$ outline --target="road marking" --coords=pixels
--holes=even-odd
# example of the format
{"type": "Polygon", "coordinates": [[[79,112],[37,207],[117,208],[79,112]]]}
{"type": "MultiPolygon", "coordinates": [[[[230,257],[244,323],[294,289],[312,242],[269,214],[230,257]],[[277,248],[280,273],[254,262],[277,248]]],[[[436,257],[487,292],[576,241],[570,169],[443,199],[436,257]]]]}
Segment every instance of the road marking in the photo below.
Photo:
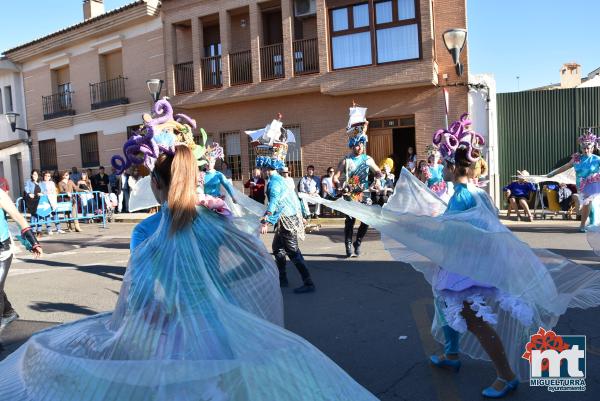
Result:
{"type": "MultiPolygon", "coordinates": [[[[413,317],[417,327],[422,347],[426,356],[439,352],[439,345],[431,334],[431,327],[432,317],[429,316],[428,307],[433,305],[432,298],[421,298],[411,303],[411,309],[413,317]]],[[[459,392],[455,380],[449,379],[448,375],[440,369],[430,364],[431,371],[434,384],[439,400],[448,401],[460,401],[459,392]]]]}

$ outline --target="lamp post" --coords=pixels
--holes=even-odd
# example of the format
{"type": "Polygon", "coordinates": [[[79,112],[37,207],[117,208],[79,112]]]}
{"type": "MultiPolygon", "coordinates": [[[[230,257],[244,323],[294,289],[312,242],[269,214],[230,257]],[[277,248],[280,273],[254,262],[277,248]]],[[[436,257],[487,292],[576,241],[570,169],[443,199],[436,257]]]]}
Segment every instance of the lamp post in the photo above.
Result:
{"type": "Polygon", "coordinates": [[[147,86],[153,100],[153,102],[157,102],[159,100],[162,89],[164,82],[163,80],[159,79],[150,79],[146,81],[147,86]]]}
{"type": "Polygon", "coordinates": [[[453,28],[444,32],[442,36],[445,46],[451,55],[455,66],[457,75],[461,76],[463,72],[463,66],[460,62],[460,54],[466,42],[467,34],[467,30],[459,28],[453,28]]]}
{"type": "Polygon", "coordinates": [[[33,170],[32,144],[31,134],[31,130],[29,129],[20,128],[16,126],[17,119],[20,115],[19,113],[11,112],[7,112],[5,115],[13,133],[14,133],[18,130],[25,132],[27,134],[27,138],[26,142],[28,146],[30,159],[30,170],[33,170]]]}

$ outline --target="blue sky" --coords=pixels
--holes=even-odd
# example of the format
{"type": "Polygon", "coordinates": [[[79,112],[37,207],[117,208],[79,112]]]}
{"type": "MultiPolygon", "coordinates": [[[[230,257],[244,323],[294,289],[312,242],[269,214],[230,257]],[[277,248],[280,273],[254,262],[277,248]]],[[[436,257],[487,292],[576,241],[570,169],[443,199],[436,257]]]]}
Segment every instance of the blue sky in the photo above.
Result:
{"type": "MultiPolygon", "coordinates": [[[[600,65],[600,41],[598,37],[597,21],[600,14],[600,0],[468,0],[468,39],[471,73],[487,72],[495,74],[499,92],[522,90],[552,83],[559,81],[559,68],[565,62],[575,61],[582,65],[582,72],[586,74],[600,65]]],[[[26,42],[82,20],[82,0],[24,0],[10,1],[4,0],[2,6],[4,16],[0,33],[0,51],[26,42]]],[[[105,9],[110,10],[131,2],[131,0],[105,0],[105,9]]]]}

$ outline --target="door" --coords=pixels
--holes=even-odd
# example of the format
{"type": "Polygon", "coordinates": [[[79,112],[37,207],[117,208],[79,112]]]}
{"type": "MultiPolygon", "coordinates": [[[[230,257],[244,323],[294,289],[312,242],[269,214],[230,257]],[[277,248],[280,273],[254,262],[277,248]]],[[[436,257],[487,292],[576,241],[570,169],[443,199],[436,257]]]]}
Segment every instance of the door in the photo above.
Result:
{"type": "Polygon", "coordinates": [[[415,127],[403,127],[401,128],[396,128],[392,130],[393,144],[393,157],[395,174],[399,174],[402,166],[404,166],[407,160],[407,152],[409,147],[413,147],[416,153],[415,141],[415,127]]]}
{"type": "Polygon", "coordinates": [[[367,154],[373,158],[376,164],[380,164],[384,159],[390,156],[393,152],[393,143],[392,132],[389,130],[374,130],[369,133],[369,139],[367,147],[367,154]]]}
{"type": "Polygon", "coordinates": [[[24,183],[22,165],[22,160],[21,153],[15,153],[10,156],[10,168],[11,176],[10,191],[12,192],[13,200],[15,200],[20,197],[23,192],[24,188],[24,183]]]}

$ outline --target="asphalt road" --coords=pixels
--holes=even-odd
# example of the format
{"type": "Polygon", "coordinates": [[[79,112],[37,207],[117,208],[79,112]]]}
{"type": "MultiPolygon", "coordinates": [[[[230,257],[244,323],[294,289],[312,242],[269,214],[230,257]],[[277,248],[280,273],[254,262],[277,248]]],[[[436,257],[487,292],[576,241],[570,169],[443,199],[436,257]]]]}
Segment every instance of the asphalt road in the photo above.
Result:
{"type": "MultiPolygon", "coordinates": [[[[441,349],[429,333],[433,313],[431,289],[422,276],[407,265],[393,261],[384,249],[377,233],[369,231],[364,247],[364,254],[359,258],[347,260],[343,257],[342,228],[326,228],[308,236],[301,246],[317,287],[315,294],[295,295],[290,288],[284,290],[286,327],[310,341],[382,400],[477,400],[481,389],[490,383],[495,376],[491,363],[464,358],[462,368],[459,374],[430,367],[427,356],[441,349]]],[[[34,332],[45,327],[113,309],[128,259],[129,234],[134,225],[121,223],[104,230],[95,225],[84,225],[84,233],[48,237],[42,240],[46,254],[43,260],[34,261],[22,253],[13,263],[5,289],[22,318],[0,333],[1,350],[0,358],[4,358],[34,332]]],[[[600,389],[600,308],[589,310],[571,310],[560,320],[555,332],[559,334],[582,334],[587,336],[587,391],[583,393],[549,393],[543,388],[531,388],[524,382],[508,400],[597,400],[600,389]]],[[[523,240],[536,247],[545,247],[572,259],[599,268],[599,260],[588,247],[584,235],[577,232],[575,222],[558,222],[514,223],[510,227],[523,240]]],[[[291,288],[300,284],[300,277],[289,264],[291,288]]],[[[265,243],[270,244],[271,236],[265,236],[265,243]]]]}

